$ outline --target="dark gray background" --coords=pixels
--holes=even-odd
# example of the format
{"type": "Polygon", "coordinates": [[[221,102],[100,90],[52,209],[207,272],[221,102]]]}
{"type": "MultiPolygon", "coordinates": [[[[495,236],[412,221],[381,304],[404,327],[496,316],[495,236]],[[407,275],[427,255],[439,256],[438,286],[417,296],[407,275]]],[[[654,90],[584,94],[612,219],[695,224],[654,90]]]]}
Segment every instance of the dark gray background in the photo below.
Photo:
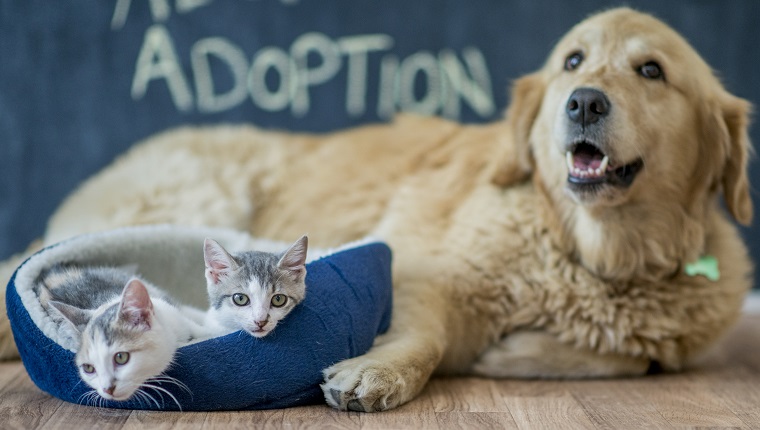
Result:
{"type": "MultiPolygon", "coordinates": [[[[305,131],[328,131],[386,118],[377,115],[378,85],[382,59],[391,56],[402,61],[422,51],[430,60],[447,48],[461,59],[466,50],[473,47],[483,54],[488,69],[495,111],[484,116],[463,103],[457,119],[467,122],[481,122],[498,118],[508,103],[506,88],[513,79],[540,67],[552,46],[570,27],[594,11],[625,4],[658,16],[686,37],[719,73],[728,90],[760,106],[760,0],[710,1],[706,0],[609,2],[597,0],[567,2],[532,0],[147,0],[72,0],[60,3],[40,0],[0,0],[0,260],[23,249],[44,231],[46,220],[63,198],[80,183],[140,139],[172,126],[189,123],[251,122],[262,126],[305,131]],[[351,116],[346,109],[348,69],[346,56],[329,81],[309,88],[311,106],[303,116],[294,115],[290,108],[268,113],[249,98],[222,112],[203,113],[196,104],[183,111],[176,107],[165,80],[151,80],[143,97],[133,98],[130,93],[138,55],[149,28],[159,28],[169,35],[190,90],[195,91],[191,52],[201,39],[218,38],[242,51],[250,64],[261,48],[272,45],[288,53],[292,43],[304,33],[317,32],[332,40],[354,35],[383,34],[393,38],[393,48],[367,54],[365,112],[351,116]],[[116,13],[117,5],[129,7],[126,14],[116,13]]],[[[212,58],[211,69],[215,87],[222,94],[233,82],[229,68],[212,58]]],[[[760,228],[742,229],[755,257],[760,256],[760,228]]],[[[423,98],[429,81],[418,75],[414,95],[423,98]]],[[[750,131],[754,142],[760,141],[760,131],[755,123],[750,131]]],[[[757,165],[751,167],[752,183],[759,183],[757,165]]],[[[309,57],[307,67],[320,67],[319,58],[309,57]]],[[[276,88],[279,81],[268,74],[270,88],[276,88]]],[[[752,195],[758,208],[758,193],[753,189],[752,195]]]]}

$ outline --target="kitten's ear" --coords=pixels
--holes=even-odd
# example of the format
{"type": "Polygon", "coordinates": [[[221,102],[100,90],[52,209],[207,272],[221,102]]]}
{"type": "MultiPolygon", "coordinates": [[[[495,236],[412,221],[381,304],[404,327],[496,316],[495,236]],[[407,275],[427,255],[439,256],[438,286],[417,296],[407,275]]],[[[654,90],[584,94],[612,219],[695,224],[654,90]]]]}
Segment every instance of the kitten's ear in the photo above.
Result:
{"type": "Polygon", "coordinates": [[[153,305],[150,298],[145,284],[138,279],[132,278],[127,284],[123,290],[119,312],[119,318],[123,321],[132,326],[145,330],[149,330],[152,324],[153,312],[153,305]]]}
{"type": "Polygon", "coordinates": [[[294,278],[300,281],[305,277],[306,273],[305,263],[307,254],[308,244],[308,237],[305,235],[299,239],[284,252],[278,263],[278,268],[285,270],[292,274],[294,278]]]}
{"type": "Polygon", "coordinates": [[[78,308],[58,301],[51,300],[47,303],[51,306],[51,315],[56,314],[68,327],[65,328],[78,336],[90,320],[93,312],[92,310],[78,308]]]}
{"type": "Polygon", "coordinates": [[[219,243],[212,239],[206,238],[204,242],[204,257],[206,270],[205,274],[208,281],[213,284],[217,284],[231,272],[238,268],[238,264],[234,259],[219,243]]]}

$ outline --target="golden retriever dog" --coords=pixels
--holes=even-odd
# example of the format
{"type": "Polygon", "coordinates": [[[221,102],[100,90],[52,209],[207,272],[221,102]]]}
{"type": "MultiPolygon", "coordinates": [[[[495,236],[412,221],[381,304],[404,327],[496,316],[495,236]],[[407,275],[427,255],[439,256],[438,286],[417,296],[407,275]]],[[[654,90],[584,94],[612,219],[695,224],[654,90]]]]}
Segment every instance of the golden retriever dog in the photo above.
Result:
{"type": "Polygon", "coordinates": [[[51,243],[76,234],[135,224],[162,223],[232,227],[285,242],[308,232],[315,246],[327,247],[370,235],[388,241],[394,252],[394,312],[390,331],[377,338],[369,353],[325,368],[323,388],[327,403],[342,410],[383,411],[413,400],[433,374],[474,374],[488,377],[571,378],[643,375],[652,367],[676,371],[709,346],[737,319],[753,273],[747,252],[728,214],[740,223],[749,224],[753,212],[746,169],[749,146],[747,131],[749,103],[728,93],[698,54],[672,29],[649,15],[624,8],[599,13],[578,24],[560,41],[540,70],[516,81],[506,119],[490,125],[466,126],[439,119],[402,116],[389,125],[374,125],[326,135],[288,134],[241,126],[178,129],[154,137],[138,145],[75,191],[51,218],[44,242],[51,243]],[[715,257],[720,272],[686,270],[705,257],[715,257]]]}

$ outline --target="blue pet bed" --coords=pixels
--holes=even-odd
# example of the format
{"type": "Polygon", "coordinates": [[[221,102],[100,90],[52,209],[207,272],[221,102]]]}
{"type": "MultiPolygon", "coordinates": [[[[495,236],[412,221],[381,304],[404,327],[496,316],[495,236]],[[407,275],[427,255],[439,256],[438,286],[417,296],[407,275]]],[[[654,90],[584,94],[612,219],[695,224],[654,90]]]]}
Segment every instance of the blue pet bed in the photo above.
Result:
{"type": "MultiPolygon", "coordinates": [[[[332,252],[309,249],[306,299],[267,337],[259,339],[238,332],[179,348],[175,361],[166,374],[179,380],[189,388],[190,393],[172,384],[161,385],[178,399],[179,405],[165,395],[155,395],[159,404],[133,399],[124,402],[106,401],[101,406],[133,409],[202,411],[279,408],[324,402],[321,390],[322,370],[339,361],[362,354],[370,348],[376,335],[386,331],[390,323],[391,307],[391,251],[384,243],[364,241],[348,245],[332,252]]],[[[57,327],[44,311],[32,289],[33,281],[42,269],[58,262],[73,261],[84,264],[137,265],[140,275],[166,290],[181,302],[205,309],[207,305],[203,263],[202,244],[205,237],[215,238],[232,252],[254,248],[273,251],[284,249],[288,245],[254,239],[246,234],[231,230],[179,228],[172,225],[127,228],[77,237],[42,250],[30,258],[15,271],[7,289],[7,309],[16,343],[27,372],[39,388],[65,401],[87,404],[82,396],[91,389],[81,381],[74,360],[74,349],[64,336],[58,336],[57,327]]]]}

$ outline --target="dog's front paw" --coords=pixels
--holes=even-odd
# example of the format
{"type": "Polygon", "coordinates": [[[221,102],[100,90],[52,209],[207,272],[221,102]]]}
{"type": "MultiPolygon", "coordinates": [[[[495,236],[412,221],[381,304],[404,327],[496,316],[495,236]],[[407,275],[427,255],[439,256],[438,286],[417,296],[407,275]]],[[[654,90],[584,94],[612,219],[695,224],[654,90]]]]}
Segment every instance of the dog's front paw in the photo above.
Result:
{"type": "Polygon", "coordinates": [[[359,357],[341,362],[323,371],[325,381],[321,386],[328,404],[338,409],[365,412],[383,411],[394,408],[410,400],[413,395],[408,393],[408,385],[404,377],[404,372],[395,370],[392,365],[380,363],[379,361],[359,357]]]}

